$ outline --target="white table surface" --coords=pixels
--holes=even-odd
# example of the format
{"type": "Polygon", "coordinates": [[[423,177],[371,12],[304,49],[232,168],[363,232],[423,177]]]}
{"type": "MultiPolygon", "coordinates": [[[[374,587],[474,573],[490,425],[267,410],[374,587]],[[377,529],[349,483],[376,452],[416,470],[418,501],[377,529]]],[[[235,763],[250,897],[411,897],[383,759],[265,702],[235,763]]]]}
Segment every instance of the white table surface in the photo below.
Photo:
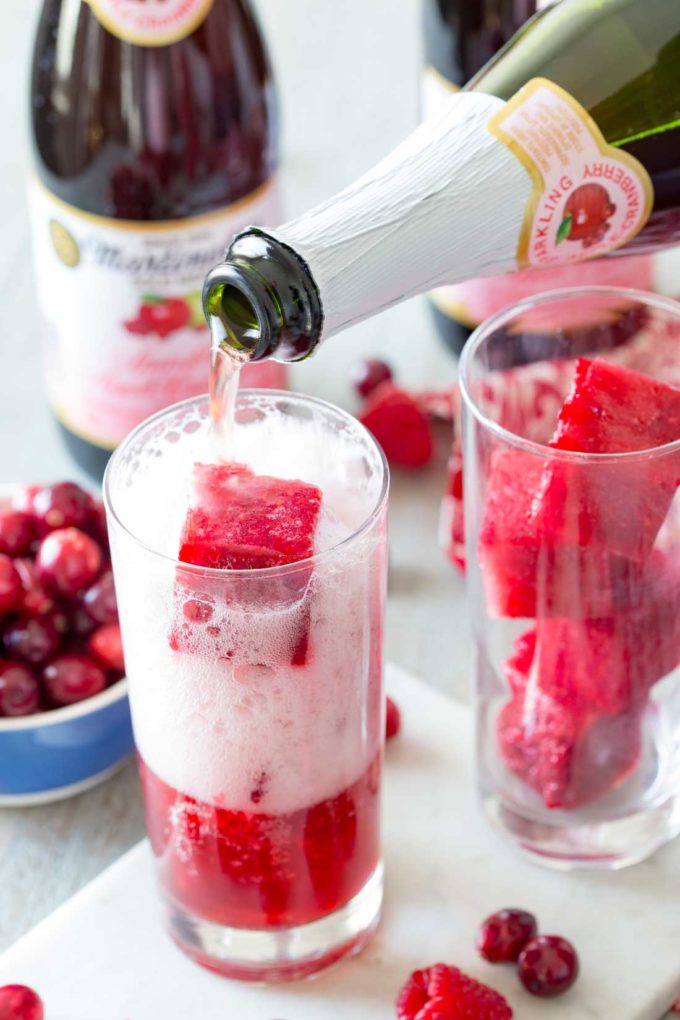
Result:
{"type": "MultiPolygon", "coordinates": [[[[255,0],[269,42],[277,75],[282,109],[283,149],[282,183],[287,212],[292,215],[341,187],[380,158],[417,122],[420,57],[420,0],[255,0]]],[[[0,247],[0,347],[2,354],[0,382],[0,482],[77,477],[50,418],[42,392],[38,324],[31,310],[31,288],[25,186],[30,164],[26,125],[30,48],[40,0],[3,3],[3,30],[0,34],[0,201],[2,205],[2,243],[0,247]]],[[[26,810],[0,810],[0,951],[115,859],[144,833],[135,772],[130,765],[100,788],[64,804],[26,810]]],[[[468,700],[470,652],[463,581],[444,560],[435,541],[446,441],[444,437],[438,462],[421,475],[394,477],[391,504],[391,574],[386,643],[388,658],[463,702],[468,700]]],[[[455,376],[455,364],[437,341],[424,299],[416,299],[335,337],[317,358],[294,369],[293,385],[350,408],[354,406],[346,374],[351,361],[366,353],[386,357],[409,386],[439,385],[455,376]]]]}

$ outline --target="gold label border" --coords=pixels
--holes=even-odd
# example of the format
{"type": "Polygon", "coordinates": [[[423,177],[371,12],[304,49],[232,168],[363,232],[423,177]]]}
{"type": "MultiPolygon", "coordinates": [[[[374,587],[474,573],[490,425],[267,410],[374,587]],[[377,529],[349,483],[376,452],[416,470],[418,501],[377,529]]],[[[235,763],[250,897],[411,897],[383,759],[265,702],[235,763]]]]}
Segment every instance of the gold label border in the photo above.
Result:
{"type": "Polygon", "coordinates": [[[194,15],[180,28],[151,37],[147,35],[124,31],[120,23],[107,12],[102,6],[101,0],[85,0],[100,23],[111,33],[125,42],[144,47],[158,47],[172,44],[192,34],[206,18],[212,8],[214,0],[202,0],[194,15]]]}
{"type": "MultiPolygon", "coordinates": [[[[529,97],[542,88],[547,88],[567,104],[582,122],[602,155],[625,164],[641,183],[645,198],[643,212],[638,223],[629,235],[607,250],[612,251],[625,245],[644,227],[652,211],[654,195],[651,179],[644,166],[633,156],[612,146],[607,142],[593,118],[568,92],[555,83],[546,78],[534,78],[506,102],[505,106],[490,118],[487,125],[489,132],[513,152],[529,173],[533,185],[531,194],[525,210],[516,255],[518,268],[523,269],[531,266],[528,256],[531,231],[540,198],[546,187],[542,172],[528,152],[503,129],[505,119],[524,104],[529,97]]],[[[605,253],[600,251],[594,258],[605,253]]]]}

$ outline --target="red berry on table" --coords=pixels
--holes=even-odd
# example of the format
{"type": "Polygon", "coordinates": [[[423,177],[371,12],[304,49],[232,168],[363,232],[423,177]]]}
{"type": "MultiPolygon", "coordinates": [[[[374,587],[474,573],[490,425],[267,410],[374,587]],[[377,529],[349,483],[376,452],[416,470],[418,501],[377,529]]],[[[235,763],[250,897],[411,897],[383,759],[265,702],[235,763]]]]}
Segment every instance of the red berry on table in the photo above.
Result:
{"type": "Polygon", "coordinates": [[[92,634],[88,642],[88,650],[95,660],[105,669],[117,672],[124,671],[124,660],[120,627],[116,622],[98,627],[92,634]]]}
{"type": "Polygon", "coordinates": [[[22,585],[20,576],[11,558],[4,554],[0,554],[0,615],[10,613],[19,607],[22,596],[22,585]]]}
{"type": "Polygon", "coordinates": [[[381,384],[371,395],[362,412],[359,419],[381,445],[388,461],[395,466],[408,469],[422,468],[431,461],[434,451],[433,437],[430,423],[414,399],[405,391],[389,382],[381,384]]]}
{"type": "Polygon", "coordinates": [[[116,623],[118,619],[118,614],[113,575],[110,570],[104,573],[96,582],[83,593],[81,600],[81,604],[84,611],[96,624],[116,623]]]}
{"type": "Polygon", "coordinates": [[[478,1020],[511,1020],[513,1013],[508,1003],[498,992],[468,976],[457,968],[440,963],[428,968],[413,972],[399,993],[396,1003],[397,1020],[464,1020],[469,1017],[478,1020]]]}
{"type": "Polygon", "coordinates": [[[28,986],[17,984],[13,984],[0,987],[0,1020],[43,1020],[44,1014],[42,1002],[38,995],[28,986]]]}
{"type": "Polygon", "coordinates": [[[63,597],[72,597],[94,581],[102,565],[102,553],[98,543],[74,526],[52,531],[41,543],[36,559],[39,577],[48,589],[63,597]]]}
{"type": "Polygon", "coordinates": [[[93,497],[74,482],[61,482],[53,485],[42,487],[33,495],[32,502],[33,512],[43,532],[70,527],[82,528],[86,525],[94,504],[93,497]]]}
{"type": "Polygon", "coordinates": [[[28,553],[33,542],[37,535],[35,520],[31,515],[23,511],[7,508],[0,511],[0,553],[13,557],[22,556],[28,553]]]}
{"type": "Polygon", "coordinates": [[[525,946],[518,959],[518,975],[525,988],[533,995],[545,998],[560,995],[572,986],[578,976],[579,968],[578,957],[574,948],[567,940],[558,936],[543,935],[531,939],[525,946]]]}
{"type": "Polygon", "coordinates": [[[0,716],[11,717],[17,717],[27,715],[38,711],[40,704],[40,690],[38,682],[31,670],[21,663],[10,660],[0,660],[0,716]]]}
{"type": "Polygon", "coordinates": [[[482,924],[477,932],[476,946],[480,954],[491,963],[516,961],[526,943],[537,934],[537,925],[535,917],[529,912],[514,908],[507,908],[490,915],[482,924]]]}
{"type": "Polygon", "coordinates": [[[100,693],[106,686],[106,678],[102,669],[87,655],[76,652],[62,655],[52,660],[43,670],[43,680],[50,700],[56,705],[67,705],[76,703],[100,693]]]}
{"type": "Polygon", "coordinates": [[[364,398],[368,397],[380,384],[392,380],[393,376],[391,368],[385,361],[377,359],[366,359],[354,363],[350,369],[350,379],[357,393],[364,398]]]}
{"type": "Polygon", "coordinates": [[[18,659],[32,666],[38,666],[56,654],[62,643],[62,636],[49,615],[38,617],[31,617],[15,620],[7,624],[3,631],[2,637],[5,650],[9,657],[18,659]]]}
{"type": "Polygon", "coordinates": [[[386,721],[385,736],[388,741],[397,735],[400,729],[401,721],[400,710],[394,701],[388,696],[386,700],[386,721]]]}

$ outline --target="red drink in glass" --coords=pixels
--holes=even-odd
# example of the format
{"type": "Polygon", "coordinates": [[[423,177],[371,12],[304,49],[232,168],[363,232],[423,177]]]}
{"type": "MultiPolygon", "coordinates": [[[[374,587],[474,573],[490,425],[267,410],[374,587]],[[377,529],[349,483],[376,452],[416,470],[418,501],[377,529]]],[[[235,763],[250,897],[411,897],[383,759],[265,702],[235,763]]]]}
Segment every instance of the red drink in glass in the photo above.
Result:
{"type": "Polygon", "coordinates": [[[207,464],[211,440],[206,399],[175,406],[139,428],[115,456],[106,482],[114,565],[149,834],[171,935],[194,959],[229,976],[273,980],[307,975],[361,945],[377,922],[382,894],[379,819],[383,728],[382,625],[386,562],[385,533],[386,467],[374,442],[354,419],[319,401],[288,394],[249,391],[239,394],[233,439],[236,467],[207,464]]]}

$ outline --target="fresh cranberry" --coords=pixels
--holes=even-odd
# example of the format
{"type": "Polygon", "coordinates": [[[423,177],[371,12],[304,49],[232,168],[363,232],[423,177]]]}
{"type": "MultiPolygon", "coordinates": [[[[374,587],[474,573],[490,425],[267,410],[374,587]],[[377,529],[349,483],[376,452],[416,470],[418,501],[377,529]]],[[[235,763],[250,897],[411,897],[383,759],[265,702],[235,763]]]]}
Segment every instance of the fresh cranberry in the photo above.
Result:
{"type": "Polygon", "coordinates": [[[108,555],[109,547],[109,543],[106,516],[104,505],[99,501],[93,501],[93,505],[86,524],[83,528],[102,548],[108,555]]]}
{"type": "Polygon", "coordinates": [[[104,672],[89,656],[79,653],[70,653],[55,658],[43,669],[43,678],[50,700],[56,705],[69,705],[91,697],[102,691],[106,686],[106,678],[104,672]]]}
{"type": "Polygon", "coordinates": [[[386,700],[386,729],[385,734],[387,741],[396,736],[400,730],[401,722],[400,710],[394,701],[388,696],[386,700]]]}
{"type": "Polygon", "coordinates": [[[106,571],[93,585],[86,590],[82,596],[81,603],[86,614],[97,624],[115,623],[118,619],[118,614],[113,575],[111,571],[106,571]]]}
{"type": "Polygon", "coordinates": [[[116,672],[122,672],[124,668],[124,661],[120,626],[116,623],[99,626],[91,635],[88,644],[88,650],[97,662],[106,669],[116,672]]]}
{"type": "Polygon", "coordinates": [[[383,382],[392,380],[393,376],[391,368],[385,361],[377,359],[369,359],[356,362],[350,368],[350,378],[356,392],[361,396],[365,398],[383,382]]]}
{"type": "Polygon", "coordinates": [[[80,603],[76,602],[70,607],[68,619],[70,632],[76,638],[86,638],[92,633],[96,626],[90,615],[86,611],[80,603]]]}
{"type": "Polygon", "coordinates": [[[529,912],[514,908],[507,908],[491,915],[483,922],[478,931],[476,945],[480,954],[490,962],[501,962],[516,961],[526,943],[537,934],[537,925],[535,917],[529,912]]]}
{"type": "Polygon", "coordinates": [[[9,660],[0,660],[0,716],[13,717],[28,715],[37,711],[40,704],[40,691],[38,681],[32,672],[23,664],[9,660]]]}
{"type": "Polygon", "coordinates": [[[101,549],[93,539],[75,527],[54,530],[41,543],[36,560],[39,576],[48,589],[62,596],[72,597],[92,583],[99,572],[102,562],[101,549]]]}
{"type": "Polygon", "coordinates": [[[21,579],[11,558],[4,554],[0,554],[0,615],[10,613],[19,607],[22,595],[22,588],[21,579]]]}
{"type": "Polygon", "coordinates": [[[54,655],[61,648],[62,638],[49,615],[40,617],[32,617],[15,620],[5,627],[3,633],[3,641],[5,649],[8,655],[16,658],[32,666],[39,666],[54,655]]]}
{"type": "Polygon", "coordinates": [[[41,488],[32,497],[33,512],[43,532],[70,527],[82,528],[87,524],[94,502],[91,496],[77,484],[70,482],[62,482],[41,488]]]}
{"type": "Polygon", "coordinates": [[[6,508],[0,512],[0,553],[13,557],[22,556],[29,552],[31,546],[37,534],[34,518],[27,513],[22,511],[6,508]]]}
{"type": "Polygon", "coordinates": [[[538,997],[548,998],[560,995],[572,986],[578,976],[579,964],[575,948],[565,939],[558,936],[542,935],[531,939],[524,947],[518,959],[518,974],[523,985],[532,994],[538,997]]]}
{"type": "Polygon", "coordinates": [[[24,985],[12,984],[0,987],[0,1020],[43,1020],[44,1014],[42,1001],[32,989],[24,985]]]}
{"type": "Polygon", "coordinates": [[[21,581],[22,589],[21,601],[18,609],[23,615],[36,617],[48,615],[54,610],[55,603],[53,598],[45,589],[40,581],[35,563],[29,559],[20,558],[13,561],[21,581]]]}

